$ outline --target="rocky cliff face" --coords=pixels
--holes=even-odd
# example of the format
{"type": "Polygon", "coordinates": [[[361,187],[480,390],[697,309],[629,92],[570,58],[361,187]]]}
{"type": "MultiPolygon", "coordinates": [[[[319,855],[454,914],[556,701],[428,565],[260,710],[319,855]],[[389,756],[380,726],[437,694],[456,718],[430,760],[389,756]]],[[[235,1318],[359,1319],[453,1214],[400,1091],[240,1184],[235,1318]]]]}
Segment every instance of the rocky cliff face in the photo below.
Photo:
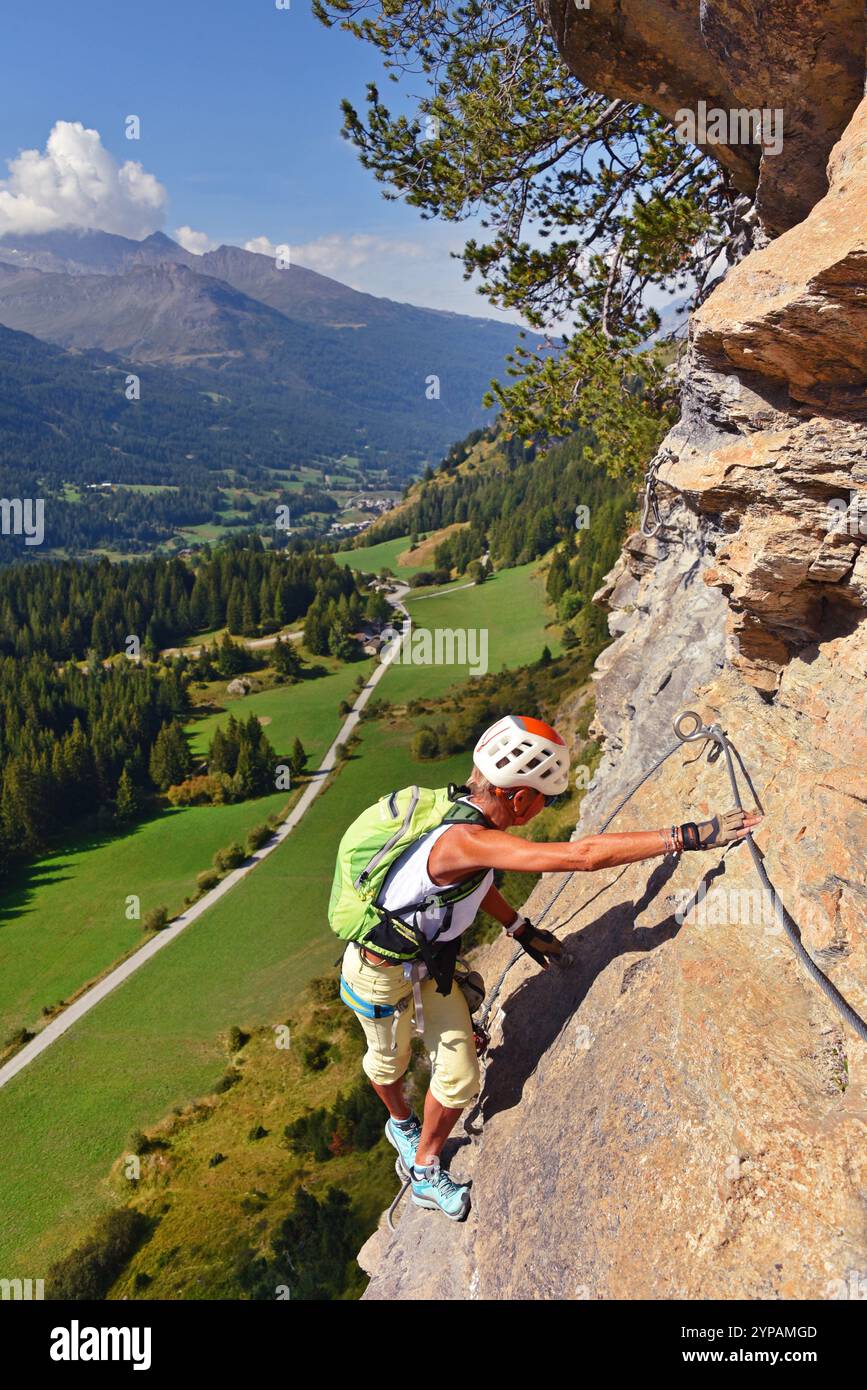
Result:
{"type": "Polygon", "coordinates": [[[785,139],[781,152],[769,154],[759,143],[716,145],[709,151],[727,167],[740,191],[757,195],[757,205],[765,228],[777,233],[799,222],[826,191],[825,162],[864,93],[866,29],[863,0],[535,0],[535,6],[572,72],[592,90],[644,103],[673,120],[680,109],[695,110],[702,100],[709,109],[783,111],[785,139]]]}
{"type": "MultiPolygon", "coordinates": [[[[457,1142],[451,1167],[473,1181],[473,1212],[462,1227],[407,1206],[395,1237],[382,1228],[361,1253],[372,1299],[841,1298],[867,1286],[867,1050],[804,974],[762,895],[745,845],[721,855],[688,855],[571,879],[546,920],[568,944],[571,960],[544,975],[523,961],[510,972],[500,999],[481,1110],[457,1142]]],[[[775,886],[801,928],[804,943],[859,1013],[867,1014],[867,360],[867,102],[832,153],[828,190],[802,223],[739,265],[693,322],[681,421],[668,440],[673,459],[660,471],[668,523],[661,541],[632,536],[601,594],[616,638],[596,666],[597,726],[606,754],[583,804],[577,834],[594,833],[627,790],[672,742],[671,719],[686,706],[723,725],[744,759],[767,817],[756,838],[775,886]]],[[[690,743],[649,780],[610,828],[647,827],[703,816],[731,801],[723,767],[690,743]]],[[[537,919],[562,879],[543,879],[527,906],[537,919]]],[[[498,942],[482,966],[492,982],[511,953],[498,942]]],[[[642,5],[681,13],[697,5],[642,5]]]]}

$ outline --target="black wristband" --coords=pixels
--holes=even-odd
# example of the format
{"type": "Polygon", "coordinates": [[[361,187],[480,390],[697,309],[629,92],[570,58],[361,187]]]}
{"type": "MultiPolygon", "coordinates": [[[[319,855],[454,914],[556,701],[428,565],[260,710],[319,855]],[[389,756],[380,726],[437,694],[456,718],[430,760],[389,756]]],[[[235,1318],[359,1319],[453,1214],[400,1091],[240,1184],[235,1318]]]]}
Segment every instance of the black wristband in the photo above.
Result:
{"type": "Polygon", "coordinates": [[[684,850],[699,850],[703,848],[700,837],[697,825],[691,822],[680,826],[684,850]]]}

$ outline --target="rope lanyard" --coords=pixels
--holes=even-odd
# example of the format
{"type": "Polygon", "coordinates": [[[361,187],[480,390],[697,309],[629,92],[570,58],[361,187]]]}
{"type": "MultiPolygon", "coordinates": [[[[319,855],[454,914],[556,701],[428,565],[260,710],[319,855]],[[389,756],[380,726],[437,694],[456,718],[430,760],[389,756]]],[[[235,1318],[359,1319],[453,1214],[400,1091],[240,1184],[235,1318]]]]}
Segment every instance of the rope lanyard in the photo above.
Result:
{"type": "Polygon", "coordinates": [[[660,466],[674,457],[672,450],[665,446],[650,460],[645,471],[644,494],[640,531],[643,536],[650,538],[656,537],[663,528],[664,524],[660,514],[657,494],[658,472],[660,466]],[[652,515],[653,525],[648,525],[652,515]]]}

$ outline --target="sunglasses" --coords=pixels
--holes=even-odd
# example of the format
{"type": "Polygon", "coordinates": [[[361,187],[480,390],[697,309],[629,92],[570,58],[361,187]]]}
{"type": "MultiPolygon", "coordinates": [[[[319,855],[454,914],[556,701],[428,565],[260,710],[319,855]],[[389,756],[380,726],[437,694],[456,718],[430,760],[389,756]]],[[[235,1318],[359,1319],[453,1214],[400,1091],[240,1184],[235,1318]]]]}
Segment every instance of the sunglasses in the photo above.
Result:
{"type": "MultiPolygon", "coordinates": [[[[558,805],[565,799],[566,793],[551,795],[545,795],[540,793],[543,797],[545,808],[558,805]]],[[[523,788],[518,788],[506,793],[507,799],[512,802],[517,792],[523,788]]]]}

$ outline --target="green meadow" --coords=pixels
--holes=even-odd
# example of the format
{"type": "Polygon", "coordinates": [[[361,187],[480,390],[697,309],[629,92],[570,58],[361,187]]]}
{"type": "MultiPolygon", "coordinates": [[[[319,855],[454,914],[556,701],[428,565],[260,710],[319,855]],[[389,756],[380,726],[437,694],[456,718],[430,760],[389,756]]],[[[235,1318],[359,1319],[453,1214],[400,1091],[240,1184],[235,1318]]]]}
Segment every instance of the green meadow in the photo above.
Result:
{"type": "Polygon", "coordinates": [[[348,697],[358,675],[370,669],[366,663],[347,663],[330,675],[252,693],[245,697],[225,700],[225,708],[222,712],[204,717],[189,726],[190,746],[194,755],[204,757],[215,729],[225,724],[231,712],[237,718],[247,718],[251,712],[263,722],[268,739],[278,754],[289,754],[296,736],[300,736],[307,752],[321,756],[335,735],[340,721],[337,712],[339,703],[348,697]]]}
{"type": "Polygon", "coordinates": [[[410,547],[410,536],[403,536],[367,547],[333,553],[334,561],[368,573],[378,573],[381,568],[388,567],[397,577],[406,579],[423,569],[422,565],[407,566],[398,564],[398,557],[410,547]]]}
{"type": "MultiPolygon", "coordinates": [[[[215,850],[237,840],[242,842],[250,829],[287,804],[285,790],[270,796],[226,806],[198,806],[166,811],[121,833],[96,834],[78,840],[29,867],[0,897],[0,1041],[21,1025],[34,1028],[42,1007],[60,1003],[137,946],[142,940],[141,921],[125,919],[127,895],[139,895],[142,919],[153,907],[166,906],[172,916],[182,909],[184,897],[196,893],[196,874],[210,866],[215,850]]],[[[288,754],[297,734],[316,767],[339,728],[338,703],[345,698],[363,665],[349,664],[322,678],[279,687],[227,703],[226,712],[189,725],[192,751],[203,755],[216,724],[226,722],[230,708],[239,717],[251,712],[270,721],[265,728],[277,754],[288,754]]]]}
{"type": "MultiPolygon", "coordinates": [[[[413,632],[464,629],[487,635],[486,671],[473,672],[468,664],[417,666],[413,664],[395,664],[383,688],[392,701],[402,701],[421,694],[435,697],[474,674],[486,674],[538,660],[546,643],[554,656],[562,650],[558,637],[545,629],[548,618],[544,581],[535,572],[536,564],[499,571],[483,584],[457,589],[438,597],[414,599],[411,592],[404,601],[412,618],[413,632]],[[425,672],[423,686],[420,691],[418,678],[420,669],[425,672]]],[[[466,653],[477,660],[485,654],[481,645],[473,651],[467,642],[466,653]]],[[[411,651],[423,640],[417,635],[411,651]]]]}

